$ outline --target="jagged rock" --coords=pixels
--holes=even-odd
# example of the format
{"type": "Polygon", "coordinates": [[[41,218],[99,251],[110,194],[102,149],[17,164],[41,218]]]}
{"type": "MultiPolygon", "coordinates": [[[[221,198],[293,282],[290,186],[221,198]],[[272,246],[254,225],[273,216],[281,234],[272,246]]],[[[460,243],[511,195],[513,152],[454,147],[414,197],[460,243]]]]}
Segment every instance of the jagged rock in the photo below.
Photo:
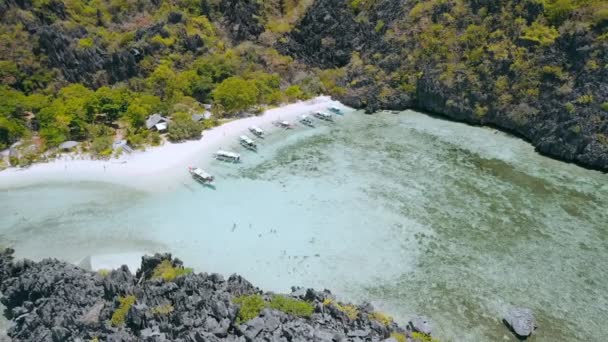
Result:
{"type": "MultiPolygon", "coordinates": [[[[357,308],[361,313],[356,320],[347,319],[337,308],[324,307],[323,300],[332,294],[326,290],[322,292],[309,289],[294,289],[297,297],[311,302],[315,310],[310,318],[293,317],[283,312],[267,308],[261,311],[257,317],[237,325],[238,306],[232,302],[232,297],[262,292],[240,276],[234,275],[226,280],[219,274],[189,274],[168,282],[158,279],[150,279],[151,272],[162,260],[169,260],[172,264],[181,266],[182,262],[168,254],[159,254],[144,257],[136,278],[125,265],[104,277],[57,260],[49,259],[38,262],[24,260],[14,261],[12,249],[0,252],[0,290],[3,294],[1,300],[7,307],[8,318],[13,322],[7,333],[15,341],[88,341],[93,335],[104,341],[247,341],[380,341],[395,331],[402,331],[395,323],[385,327],[370,319],[368,314],[373,308],[367,303],[357,308]],[[119,306],[118,298],[133,294],[137,301],[128,309],[123,327],[114,327],[109,323],[112,316],[119,306]]],[[[268,292],[264,298],[273,298],[268,292]]]]}
{"type": "Polygon", "coordinates": [[[259,35],[264,31],[264,27],[261,22],[262,14],[262,6],[260,2],[252,0],[222,0],[220,4],[220,10],[223,14],[225,18],[224,24],[227,26],[228,32],[234,40],[238,41],[249,40],[256,40],[259,35]]]}
{"type": "Polygon", "coordinates": [[[528,337],[534,333],[537,327],[537,324],[534,316],[531,310],[526,308],[512,308],[507,314],[504,318],[504,320],[508,327],[510,327],[513,331],[518,337],[528,337]]]}
{"type": "Polygon", "coordinates": [[[432,325],[429,319],[423,316],[418,316],[411,319],[408,323],[408,325],[413,331],[422,333],[427,335],[431,335],[432,333],[432,325]]]}
{"type": "Polygon", "coordinates": [[[80,323],[91,326],[100,326],[100,316],[103,309],[105,305],[103,301],[99,301],[94,305],[78,319],[80,323]]]}

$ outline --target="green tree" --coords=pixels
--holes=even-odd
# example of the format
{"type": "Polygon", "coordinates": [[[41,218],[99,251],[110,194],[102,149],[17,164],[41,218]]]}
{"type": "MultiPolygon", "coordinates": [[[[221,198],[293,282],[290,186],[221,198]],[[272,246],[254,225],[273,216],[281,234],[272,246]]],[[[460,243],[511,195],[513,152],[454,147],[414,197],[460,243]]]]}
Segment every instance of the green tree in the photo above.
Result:
{"type": "Polygon", "coordinates": [[[167,63],[162,63],[156,68],[147,80],[148,88],[156,95],[162,99],[171,101],[183,95],[183,91],[187,85],[182,78],[177,77],[176,73],[172,69],[167,63]]]}
{"type": "Polygon", "coordinates": [[[202,128],[201,124],[192,120],[191,115],[184,112],[178,112],[173,114],[172,119],[169,125],[169,139],[172,141],[177,142],[186,140],[199,138],[201,136],[202,128]]]}
{"type": "Polygon", "coordinates": [[[301,88],[297,85],[292,85],[285,90],[285,94],[289,100],[290,101],[294,101],[300,99],[304,99],[305,95],[301,88]]]}
{"type": "Polygon", "coordinates": [[[254,82],[245,80],[239,77],[230,77],[222,82],[214,91],[213,94],[215,102],[222,106],[226,112],[233,113],[245,110],[254,105],[258,97],[258,90],[254,82]]]}

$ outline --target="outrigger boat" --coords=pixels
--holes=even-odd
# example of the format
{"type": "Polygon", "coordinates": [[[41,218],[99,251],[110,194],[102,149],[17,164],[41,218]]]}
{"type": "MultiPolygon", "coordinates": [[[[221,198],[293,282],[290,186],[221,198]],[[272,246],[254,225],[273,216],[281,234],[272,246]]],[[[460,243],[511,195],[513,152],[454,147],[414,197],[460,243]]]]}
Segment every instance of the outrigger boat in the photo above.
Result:
{"type": "Polygon", "coordinates": [[[312,127],[313,128],[315,127],[313,119],[307,115],[302,115],[299,120],[299,122],[306,126],[312,127]]]}
{"type": "Polygon", "coordinates": [[[286,129],[290,129],[293,128],[292,124],[287,121],[276,121],[272,123],[274,124],[274,125],[280,128],[286,129]]]}
{"type": "Polygon", "coordinates": [[[334,122],[332,114],[324,112],[315,112],[314,116],[322,120],[328,121],[330,122],[334,122]]]}
{"type": "Polygon", "coordinates": [[[241,158],[240,154],[232,152],[220,150],[214,154],[214,156],[217,160],[229,162],[236,163],[240,162],[241,158]]]}
{"type": "Polygon", "coordinates": [[[344,114],[341,110],[341,109],[335,106],[333,106],[329,108],[330,111],[336,114],[340,115],[344,115],[344,114]]]}
{"type": "Polygon", "coordinates": [[[265,131],[255,126],[251,126],[249,129],[250,132],[254,135],[259,138],[264,138],[265,134],[265,131]]]}
{"type": "Polygon", "coordinates": [[[188,169],[193,179],[205,185],[212,186],[214,185],[214,177],[203,170],[199,168],[191,167],[188,168],[188,169]]]}
{"type": "Polygon", "coordinates": [[[248,137],[244,135],[243,135],[239,137],[240,144],[244,147],[252,151],[256,151],[257,153],[257,146],[255,142],[251,139],[248,137]]]}

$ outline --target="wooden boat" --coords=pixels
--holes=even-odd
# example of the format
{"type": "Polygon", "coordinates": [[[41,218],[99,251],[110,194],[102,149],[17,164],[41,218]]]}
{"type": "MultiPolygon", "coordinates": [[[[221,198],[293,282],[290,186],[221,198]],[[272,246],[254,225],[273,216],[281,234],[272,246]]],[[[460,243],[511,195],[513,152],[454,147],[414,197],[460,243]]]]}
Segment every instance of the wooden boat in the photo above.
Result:
{"type": "Polygon", "coordinates": [[[228,151],[218,150],[214,155],[214,156],[217,160],[229,162],[236,163],[240,162],[241,158],[240,154],[228,151]]]}
{"type": "Polygon", "coordinates": [[[257,145],[253,140],[248,137],[244,135],[243,135],[239,137],[239,141],[242,146],[252,151],[258,152],[257,151],[257,145]]]}
{"type": "Polygon", "coordinates": [[[205,185],[213,186],[214,184],[214,177],[203,170],[199,168],[191,167],[188,168],[188,169],[193,179],[205,185]]]}
{"type": "Polygon", "coordinates": [[[333,118],[332,114],[324,112],[315,112],[314,115],[315,117],[325,121],[332,122],[334,121],[333,118]]]}
{"type": "Polygon", "coordinates": [[[265,134],[265,131],[255,126],[251,126],[249,129],[250,132],[254,135],[259,138],[264,138],[265,134]]]}
{"type": "Polygon", "coordinates": [[[277,127],[285,129],[292,129],[293,127],[293,125],[287,121],[276,121],[272,123],[277,127]]]}
{"type": "Polygon", "coordinates": [[[344,115],[344,114],[341,109],[335,106],[333,106],[329,108],[329,112],[330,111],[336,114],[340,115],[344,115]]]}
{"type": "Polygon", "coordinates": [[[307,115],[303,115],[299,118],[299,122],[306,126],[314,128],[315,127],[313,119],[307,115]]]}

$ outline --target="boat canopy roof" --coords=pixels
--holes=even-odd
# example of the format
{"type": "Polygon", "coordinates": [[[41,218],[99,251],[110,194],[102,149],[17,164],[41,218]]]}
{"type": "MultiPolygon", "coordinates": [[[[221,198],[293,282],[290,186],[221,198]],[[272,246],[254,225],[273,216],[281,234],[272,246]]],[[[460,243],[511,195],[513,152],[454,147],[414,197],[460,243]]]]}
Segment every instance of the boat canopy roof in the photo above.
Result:
{"type": "Polygon", "coordinates": [[[216,154],[222,156],[230,158],[239,159],[240,157],[241,156],[237,153],[228,151],[220,150],[218,150],[216,154]]]}
{"type": "Polygon", "coordinates": [[[326,117],[330,117],[333,116],[329,113],[325,113],[327,112],[318,111],[320,112],[316,112],[316,114],[322,116],[326,117]]]}
{"type": "Polygon", "coordinates": [[[258,127],[256,126],[252,126],[251,125],[250,130],[254,131],[258,133],[264,133],[264,131],[258,127]]]}
{"type": "Polygon", "coordinates": [[[287,121],[281,121],[280,123],[283,125],[288,126],[291,124],[287,121]]]}
{"type": "Polygon", "coordinates": [[[207,179],[213,179],[213,176],[209,174],[203,170],[199,168],[194,168],[190,171],[194,174],[202,178],[207,179]]]}
{"type": "Polygon", "coordinates": [[[240,139],[244,142],[248,144],[254,144],[254,141],[248,137],[244,135],[243,135],[239,137],[241,138],[240,139]]]}

